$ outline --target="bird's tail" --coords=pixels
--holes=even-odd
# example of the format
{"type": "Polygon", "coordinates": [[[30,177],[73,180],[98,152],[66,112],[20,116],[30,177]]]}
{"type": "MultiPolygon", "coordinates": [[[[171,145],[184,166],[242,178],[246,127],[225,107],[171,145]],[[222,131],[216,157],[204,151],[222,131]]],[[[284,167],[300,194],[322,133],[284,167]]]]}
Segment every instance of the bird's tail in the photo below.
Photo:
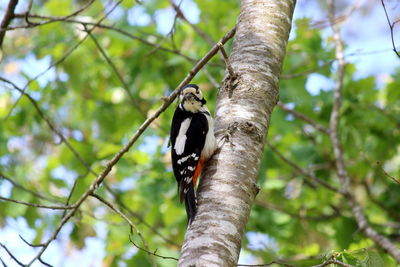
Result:
{"type": "Polygon", "coordinates": [[[185,204],[188,221],[188,225],[190,225],[194,219],[197,210],[197,206],[196,193],[194,187],[195,186],[190,186],[190,187],[185,197],[185,204]]]}

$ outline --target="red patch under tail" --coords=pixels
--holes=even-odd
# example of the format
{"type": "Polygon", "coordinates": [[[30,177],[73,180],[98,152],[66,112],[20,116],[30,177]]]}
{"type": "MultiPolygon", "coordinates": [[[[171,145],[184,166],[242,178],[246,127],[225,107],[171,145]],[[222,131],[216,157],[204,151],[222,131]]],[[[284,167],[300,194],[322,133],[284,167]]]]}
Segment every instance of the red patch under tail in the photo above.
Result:
{"type": "Polygon", "coordinates": [[[199,160],[199,161],[195,170],[195,172],[193,176],[193,181],[192,179],[194,186],[195,189],[196,187],[197,182],[199,175],[200,175],[203,163],[203,160],[199,160]]]}

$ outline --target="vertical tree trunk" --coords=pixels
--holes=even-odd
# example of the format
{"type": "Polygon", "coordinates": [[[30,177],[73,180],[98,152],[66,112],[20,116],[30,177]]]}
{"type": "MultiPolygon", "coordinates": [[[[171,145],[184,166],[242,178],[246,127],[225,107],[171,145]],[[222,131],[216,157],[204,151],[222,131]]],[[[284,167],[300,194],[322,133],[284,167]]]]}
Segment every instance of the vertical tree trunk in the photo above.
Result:
{"type": "Polygon", "coordinates": [[[239,256],[242,240],[252,203],[258,191],[256,181],[261,157],[272,111],[278,100],[279,93],[278,89],[279,77],[291,26],[291,21],[296,0],[241,0],[241,10],[230,60],[237,78],[227,77],[219,91],[216,110],[215,129],[217,140],[224,140],[223,146],[214,156],[204,170],[199,188],[198,201],[198,211],[195,219],[187,231],[178,266],[185,267],[194,266],[198,267],[227,266],[236,266],[239,256]]]}

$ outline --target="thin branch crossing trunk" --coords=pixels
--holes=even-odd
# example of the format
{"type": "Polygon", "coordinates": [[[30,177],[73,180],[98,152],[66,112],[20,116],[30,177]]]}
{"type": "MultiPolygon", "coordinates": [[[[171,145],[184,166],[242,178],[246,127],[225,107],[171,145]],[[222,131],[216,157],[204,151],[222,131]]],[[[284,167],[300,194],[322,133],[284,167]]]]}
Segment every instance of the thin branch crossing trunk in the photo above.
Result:
{"type": "Polygon", "coordinates": [[[187,231],[178,266],[185,267],[194,266],[198,267],[227,266],[236,266],[239,256],[243,236],[250,212],[251,206],[259,189],[256,183],[260,161],[272,111],[278,100],[279,96],[278,83],[290,29],[295,0],[242,0],[240,17],[237,26],[237,30],[230,59],[231,64],[236,76],[235,80],[227,73],[223,84],[219,90],[215,122],[215,133],[222,147],[214,156],[204,170],[199,188],[198,211],[195,219],[187,231]]]}

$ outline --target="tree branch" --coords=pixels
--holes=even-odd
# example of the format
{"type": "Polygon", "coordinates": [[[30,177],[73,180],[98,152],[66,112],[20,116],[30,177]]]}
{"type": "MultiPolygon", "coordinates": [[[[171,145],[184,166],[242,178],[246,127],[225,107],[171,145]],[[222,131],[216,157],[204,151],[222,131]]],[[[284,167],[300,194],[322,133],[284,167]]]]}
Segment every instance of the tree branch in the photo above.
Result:
{"type": "Polygon", "coordinates": [[[259,200],[255,200],[255,204],[269,210],[275,210],[288,215],[294,218],[302,220],[315,221],[323,221],[330,220],[337,217],[341,215],[339,209],[335,207],[334,209],[333,207],[333,211],[331,214],[313,215],[315,216],[307,215],[306,216],[307,211],[301,210],[299,212],[295,213],[287,210],[280,205],[278,205],[264,201],[259,200]]]}
{"type": "Polygon", "coordinates": [[[291,114],[297,118],[302,120],[306,122],[311,125],[318,130],[323,133],[329,135],[330,129],[318,123],[307,116],[295,110],[289,108],[281,102],[279,101],[277,104],[278,107],[282,109],[282,110],[291,114]]]}
{"type": "Polygon", "coordinates": [[[204,32],[198,27],[190,22],[183,13],[179,6],[180,5],[176,5],[173,0],[170,0],[170,3],[175,10],[178,17],[180,18],[188,24],[194,31],[211,45],[214,45],[215,43],[213,39],[206,33],[204,32]]]}
{"type": "Polygon", "coordinates": [[[104,182],[103,184],[106,189],[113,197],[118,206],[126,211],[131,216],[136,218],[139,222],[143,224],[151,230],[151,231],[157,235],[163,240],[168,243],[178,248],[181,246],[174,241],[168,238],[163,235],[155,228],[144,220],[138,213],[133,211],[128,207],[123,202],[107,183],[104,182]]]}
{"type": "Polygon", "coordinates": [[[81,24],[84,26],[85,30],[90,37],[93,41],[102,56],[103,56],[106,61],[110,66],[118,78],[122,85],[125,91],[134,107],[138,110],[140,114],[144,117],[146,116],[143,110],[142,111],[138,102],[133,96],[129,90],[129,86],[128,85],[125,81],[115,65],[108,56],[97,40],[91,32],[87,29],[87,25],[85,24],[81,24]]]}
{"type": "Polygon", "coordinates": [[[338,64],[337,76],[334,87],[333,92],[334,97],[333,106],[330,118],[330,137],[332,144],[334,152],[338,173],[339,178],[342,184],[341,189],[345,192],[349,190],[350,185],[350,181],[348,177],[343,158],[343,151],[339,139],[339,131],[340,109],[341,105],[342,93],[343,82],[345,71],[345,65],[343,51],[343,44],[341,39],[339,30],[338,26],[334,22],[334,0],[328,0],[329,10],[329,17],[332,24],[332,28],[334,33],[334,38],[336,45],[336,49],[335,53],[338,64]]]}
{"type": "Polygon", "coordinates": [[[24,88],[19,88],[17,85],[10,81],[2,77],[0,77],[0,81],[2,81],[12,86],[13,88],[21,93],[21,95],[27,97],[32,104],[39,115],[46,123],[48,126],[60,139],[69,149],[80,162],[90,171],[90,167],[86,162],[79,154],[66,138],[61,132],[54,124],[44,113],[40,108],[39,105],[36,100],[32,98],[29,94],[24,91],[24,88]]]}
{"type": "MultiPolygon", "coordinates": [[[[59,137],[67,146],[73,153],[76,158],[93,174],[97,177],[98,176],[85,161],[69,143],[65,137],[57,129],[54,125],[44,114],[39,107],[38,103],[28,94],[26,93],[20,88],[14,84],[12,82],[0,77],[0,80],[9,84],[13,86],[13,88],[17,90],[27,97],[32,103],[35,107],[41,118],[46,121],[51,130],[56,133],[59,137]]],[[[190,80],[194,74],[201,69],[216,52],[217,51],[217,46],[215,46],[206,57],[201,60],[189,74],[190,80]]],[[[225,42],[234,35],[235,27],[221,40],[225,42]]],[[[64,224],[68,218],[65,218],[64,224]]],[[[73,188],[71,191],[72,192],[73,188]]]]}
{"type": "Polygon", "coordinates": [[[79,8],[75,11],[68,15],[64,16],[57,17],[53,16],[43,16],[34,14],[30,14],[30,12],[32,5],[32,0],[30,0],[30,2],[28,8],[26,12],[22,14],[14,14],[14,18],[24,18],[27,23],[27,25],[18,26],[14,27],[6,28],[6,31],[18,29],[23,28],[31,28],[48,24],[56,22],[65,21],[72,17],[76,16],[78,15],[89,7],[95,0],[89,0],[86,4],[79,8]],[[47,21],[41,22],[32,22],[28,20],[31,18],[36,18],[47,19],[47,21]]]}
{"type": "Polygon", "coordinates": [[[226,66],[227,70],[228,68],[229,75],[230,75],[232,79],[236,79],[237,75],[235,74],[231,64],[230,64],[228,56],[224,48],[223,44],[219,43],[218,43],[220,50],[221,53],[225,62],[226,66]]]}
{"type": "Polygon", "coordinates": [[[70,206],[69,205],[61,206],[51,205],[47,205],[32,203],[22,201],[8,198],[0,196],[0,201],[12,202],[15,203],[19,204],[33,207],[38,208],[50,209],[59,210],[73,209],[74,207],[74,205],[70,206]]]}
{"type": "Polygon", "coordinates": [[[11,22],[12,20],[15,16],[15,10],[17,3],[18,5],[18,0],[10,0],[6,11],[0,26],[0,51],[2,48],[2,46],[6,31],[6,29],[11,22]]]}
{"type": "MultiPolygon", "coordinates": [[[[149,249],[148,245],[140,231],[136,225],[123,213],[116,207],[98,194],[97,194],[94,193],[90,195],[95,198],[104,204],[109,208],[116,213],[121,217],[130,225],[131,231],[132,233],[132,229],[135,229],[136,234],[138,235],[147,251],[149,250],[149,249]]],[[[151,253],[148,253],[149,259],[153,264],[153,266],[156,266],[155,262],[153,260],[150,256],[151,256],[151,253]]]]}
{"type": "Polygon", "coordinates": [[[34,196],[41,199],[52,202],[58,202],[60,203],[61,201],[53,197],[46,196],[42,194],[29,189],[16,182],[12,179],[5,175],[0,171],[0,177],[9,182],[16,188],[18,188],[24,191],[29,193],[34,196]]]}
{"type": "Polygon", "coordinates": [[[396,178],[388,173],[383,167],[382,165],[381,167],[381,162],[379,161],[375,162],[380,166],[380,168],[384,174],[386,176],[392,179],[395,183],[400,184],[400,179],[396,178]]]}
{"type": "Polygon", "coordinates": [[[356,266],[345,263],[340,261],[336,259],[331,259],[327,261],[326,261],[323,263],[317,265],[311,266],[309,267],[322,267],[327,266],[333,264],[334,264],[345,267],[356,267],[356,266]]]}
{"type": "Polygon", "coordinates": [[[338,176],[342,184],[341,191],[342,193],[348,200],[359,228],[363,231],[365,235],[374,241],[378,245],[389,252],[399,264],[400,262],[400,251],[390,240],[376,232],[375,230],[371,228],[365,215],[361,207],[350,189],[350,178],[347,172],[343,156],[343,151],[339,137],[339,128],[341,99],[341,94],[345,70],[345,65],[343,53],[343,43],[340,34],[340,30],[337,24],[334,24],[334,0],[328,0],[329,18],[334,35],[335,47],[335,55],[338,62],[338,72],[334,89],[334,102],[330,120],[330,137],[334,152],[338,176]]]}
{"type": "Polygon", "coordinates": [[[391,209],[385,206],[382,202],[378,201],[371,191],[371,189],[367,182],[365,181],[362,183],[365,188],[367,195],[368,196],[370,201],[376,205],[381,209],[383,210],[391,217],[395,220],[398,221],[400,221],[400,214],[397,209],[391,209]]]}
{"type": "MultiPolygon", "coordinates": [[[[81,205],[89,196],[93,194],[100,184],[102,183],[113,167],[138,139],[146,129],[160,114],[166,110],[168,106],[172,103],[179,93],[182,87],[190,82],[193,77],[201,70],[214,55],[218,52],[219,48],[216,43],[211,50],[191,69],[189,73],[168,98],[167,96],[162,106],[151,116],[146,119],[146,120],[139,128],[124,147],[107,163],[105,168],[92,183],[89,188],[74,204],[74,208],[70,209],[60,222],[59,225],[35,257],[30,261],[29,266],[38,259],[39,259],[51,242],[55,239],[62,228],[76,212],[81,205]]],[[[237,27],[233,27],[220,41],[222,43],[226,43],[235,33],[237,27]]],[[[0,77],[0,80],[12,85],[15,89],[20,90],[16,85],[6,79],[0,77]]],[[[32,103],[37,103],[30,96],[25,93],[26,96],[30,97],[32,103]]]]}
{"type": "MultiPolygon", "coordinates": [[[[203,31],[197,26],[196,25],[191,23],[186,17],[180,8],[180,6],[175,4],[173,0],[169,0],[172,6],[175,10],[178,17],[179,17],[184,21],[200,36],[211,45],[214,45],[215,42],[213,40],[210,35],[203,31]]],[[[222,57],[231,76],[231,77],[235,78],[236,76],[229,61],[227,54],[223,46],[223,44],[220,44],[220,52],[222,57]]]]}
{"type": "Polygon", "coordinates": [[[146,248],[143,248],[139,246],[132,240],[131,236],[129,236],[130,241],[136,248],[145,252],[151,255],[164,259],[168,259],[176,261],[180,260],[179,259],[174,257],[166,256],[161,255],[156,253],[157,250],[153,252],[145,249],[146,248]]]}
{"type": "MultiPolygon", "coordinates": [[[[267,267],[272,265],[275,264],[282,266],[289,267],[298,267],[281,261],[271,261],[271,262],[263,264],[239,264],[236,266],[247,267],[267,267]]],[[[328,266],[332,264],[334,264],[345,267],[355,267],[355,266],[348,264],[347,264],[336,259],[331,259],[329,260],[324,262],[320,264],[316,265],[308,266],[311,267],[321,267],[328,266]]]]}
{"type": "Polygon", "coordinates": [[[0,247],[2,247],[7,253],[18,265],[22,266],[26,266],[26,265],[19,261],[11,252],[4,244],[0,243],[0,247]]]}
{"type": "MultiPolygon", "coordinates": [[[[159,50],[181,56],[192,63],[198,62],[195,58],[193,58],[181,53],[179,50],[173,49],[166,47],[150,42],[143,38],[134,35],[128,32],[110,25],[103,24],[101,23],[87,22],[71,18],[65,19],[62,17],[46,16],[42,15],[30,14],[29,17],[32,18],[48,19],[47,24],[62,21],[68,23],[79,24],[83,25],[94,26],[104,29],[114,31],[123,35],[131,39],[136,40],[146,45],[157,48],[159,50]]],[[[9,31],[21,29],[31,28],[44,25],[45,24],[33,24],[31,25],[25,25],[5,28],[7,29],[4,30],[9,31]]],[[[224,65],[210,62],[212,63],[208,63],[210,66],[221,67],[224,65]]],[[[24,18],[25,14],[15,14],[15,18],[24,18]]]]}
{"type": "Polygon", "coordinates": [[[319,178],[312,173],[308,171],[305,170],[292,161],[287,158],[275,148],[272,144],[267,141],[266,142],[267,146],[282,160],[285,162],[293,168],[299,173],[310,179],[311,182],[315,182],[319,184],[333,192],[340,192],[340,189],[335,187],[331,185],[325,181],[319,178]]]}
{"type": "Polygon", "coordinates": [[[393,23],[391,22],[389,17],[388,14],[385,4],[384,0],[381,0],[382,6],[384,10],[387,21],[390,28],[391,40],[394,53],[400,58],[400,55],[399,51],[397,51],[394,39],[394,28],[395,24],[399,22],[399,20],[394,21],[393,23]]]}
{"type": "MultiPolygon", "coordinates": [[[[61,63],[79,47],[88,37],[90,32],[92,32],[103,20],[107,18],[107,16],[113,12],[114,10],[123,0],[119,0],[108,12],[95,23],[94,23],[92,28],[87,31],[88,32],[83,38],[64,54],[61,58],[54,62],[43,71],[35,76],[34,78],[30,79],[22,89],[21,95],[19,97],[15,102],[8,113],[6,117],[7,120],[9,116],[10,116],[13,110],[19,102],[23,95],[23,94],[26,90],[30,84],[32,82],[40,77],[46,73],[52,68],[57,65],[61,63]]],[[[91,2],[93,1],[95,0],[91,0],[91,2]]]]}
{"type": "Polygon", "coordinates": [[[289,267],[297,267],[294,265],[290,264],[280,261],[274,260],[268,263],[260,264],[239,264],[236,266],[245,267],[267,267],[272,265],[275,264],[282,266],[289,267]]]}

